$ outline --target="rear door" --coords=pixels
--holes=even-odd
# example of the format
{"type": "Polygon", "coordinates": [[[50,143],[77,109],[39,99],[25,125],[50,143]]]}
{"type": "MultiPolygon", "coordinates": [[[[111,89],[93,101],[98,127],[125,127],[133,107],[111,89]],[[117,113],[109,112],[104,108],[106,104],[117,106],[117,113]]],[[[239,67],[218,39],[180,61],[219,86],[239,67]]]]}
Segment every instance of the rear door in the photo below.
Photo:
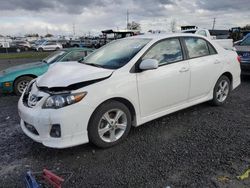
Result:
{"type": "Polygon", "coordinates": [[[171,39],[166,39],[157,43],[142,57],[141,61],[147,59],[155,59],[159,61],[159,67],[153,70],[149,70],[137,73],[137,81],[139,97],[141,115],[143,118],[152,115],[163,112],[169,109],[186,102],[188,97],[190,76],[189,67],[188,62],[184,60],[184,57],[180,42],[178,38],[169,38],[171,39]]]}
{"type": "Polygon", "coordinates": [[[186,48],[187,55],[189,59],[190,71],[191,71],[190,86],[189,98],[190,100],[194,100],[205,96],[213,89],[215,81],[219,78],[221,70],[223,67],[223,63],[219,57],[218,53],[215,49],[209,42],[202,38],[196,37],[184,37],[183,42],[186,48]]]}

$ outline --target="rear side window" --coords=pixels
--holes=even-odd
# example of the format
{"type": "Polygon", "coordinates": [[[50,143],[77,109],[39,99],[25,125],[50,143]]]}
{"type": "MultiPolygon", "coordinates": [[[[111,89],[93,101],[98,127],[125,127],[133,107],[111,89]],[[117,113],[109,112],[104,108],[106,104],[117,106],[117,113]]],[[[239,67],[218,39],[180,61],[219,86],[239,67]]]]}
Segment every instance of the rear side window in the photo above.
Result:
{"type": "Polygon", "coordinates": [[[241,42],[241,45],[246,46],[250,46],[250,37],[247,38],[241,42]]]}
{"type": "Polygon", "coordinates": [[[214,47],[208,42],[207,42],[209,49],[210,55],[217,54],[217,53],[214,47]]]}
{"type": "Polygon", "coordinates": [[[189,38],[184,38],[185,43],[186,45],[189,58],[193,58],[198,57],[205,56],[210,54],[209,51],[207,43],[204,39],[191,37],[189,38]]]}
{"type": "Polygon", "coordinates": [[[161,41],[151,48],[142,59],[142,60],[149,59],[155,59],[159,61],[159,65],[172,63],[175,62],[182,60],[183,60],[182,50],[181,47],[179,39],[175,38],[171,39],[167,39],[163,41],[161,41]]]}

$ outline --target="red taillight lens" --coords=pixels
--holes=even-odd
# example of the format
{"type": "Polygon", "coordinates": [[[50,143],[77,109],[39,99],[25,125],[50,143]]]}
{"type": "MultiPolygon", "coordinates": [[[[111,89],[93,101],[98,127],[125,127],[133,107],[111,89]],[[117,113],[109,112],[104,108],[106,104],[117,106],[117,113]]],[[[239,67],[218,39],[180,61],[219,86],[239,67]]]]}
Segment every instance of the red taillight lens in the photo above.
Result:
{"type": "Polygon", "coordinates": [[[240,56],[237,56],[237,59],[240,64],[241,60],[240,56]]]}

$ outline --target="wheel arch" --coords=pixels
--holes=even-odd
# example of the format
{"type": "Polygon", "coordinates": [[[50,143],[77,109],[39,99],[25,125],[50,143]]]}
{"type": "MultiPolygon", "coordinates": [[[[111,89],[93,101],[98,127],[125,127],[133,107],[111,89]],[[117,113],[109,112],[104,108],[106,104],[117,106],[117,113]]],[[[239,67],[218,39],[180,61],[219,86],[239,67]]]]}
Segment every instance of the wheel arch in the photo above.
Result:
{"type": "Polygon", "coordinates": [[[233,84],[233,76],[230,72],[226,71],[228,72],[225,72],[219,77],[224,76],[228,77],[228,78],[230,81],[230,86],[232,90],[233,84]]]}
{"type": "Polygon", "coordinates": [[[18,76],[14,79],[13,84],[17,81],[16,80],[22,77],[28,76],[33,78],[33,79],[37,78],[37,76],[33,74],[26,74],[18,76]]]}
{"type": "Polygon", "coordinates": [[[88,122],[88,127],[89,125],[89,124],[93,116],[98,108],[105,103],[109,101],[116,101],[121,103],[125,105],[129,110],[131,114],[132,122],[132,126],[136,126],[136,113],[134,105],[127,99],[122,97],[115,97],[108,99],[104,101],[96,107],[92,114],[91,115],[88,122]]]}

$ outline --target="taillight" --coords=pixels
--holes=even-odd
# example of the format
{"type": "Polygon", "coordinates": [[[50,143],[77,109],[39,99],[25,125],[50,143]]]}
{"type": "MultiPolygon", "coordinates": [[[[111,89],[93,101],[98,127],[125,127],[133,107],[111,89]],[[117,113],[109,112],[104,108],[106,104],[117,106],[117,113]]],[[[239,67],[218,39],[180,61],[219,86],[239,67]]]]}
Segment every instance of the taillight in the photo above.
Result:
{"type": "Polygon", "coordinates": [[[241,63],[241,59],[240,56],[237,56],[237,59],[239,63],[241,63]]]}

